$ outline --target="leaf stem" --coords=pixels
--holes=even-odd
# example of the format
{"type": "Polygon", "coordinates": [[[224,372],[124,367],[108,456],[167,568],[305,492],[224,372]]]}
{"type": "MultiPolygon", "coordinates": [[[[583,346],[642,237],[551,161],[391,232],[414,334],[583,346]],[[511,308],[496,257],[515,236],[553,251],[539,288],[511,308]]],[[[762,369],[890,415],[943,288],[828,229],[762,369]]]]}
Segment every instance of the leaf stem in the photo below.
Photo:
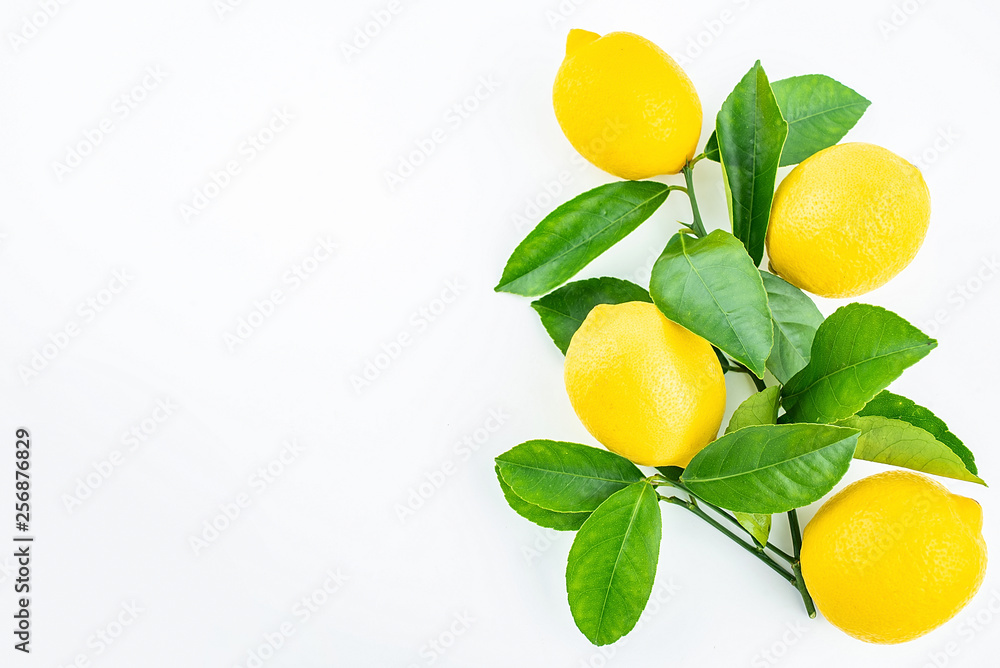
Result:
{"type": "Polygon", "coordinates": [[[808,591],[802,575],[801,566],[801,544],[802,546],[801,534],[796,509],[791,509],[787,514],[793,545],[794,562],[792,564],[792,568],[795,579],[795,585],[799,591],[805,605],[808,614],[810,618],[816,618],[816,611],[814,603],[808,591]]]}
{"type": "MultiPolygon", "coordinates": [[[[701,500],[703,504],[707,505],[728,521],[752,538],[753,537],[749,530],[744,527],[734,516],[718,507],[701,500]]],[[[765,549],[769,549],[782,559],[791,565],[795,561],[793,557],[768,541],[764,546],[759,546],[755,541],[754,546],[759,552],[765,549]]]]}
{"type": "Polygon", "coordinates": [[[701,216],[696,197],[694,188],[692,167],[703,155],[697,156],[685,165],[682,169],[685,178],[686,188],[686,192],[691,204],[693,219],[691,229],[700,239],[707,235],[701,216]]]}
{"type": "MultiPolygon", "coordinates": [[[[702,509],[696,501],[697,497],[680,482],[658,474],[648,480],[655,485],[671,486],[688,494],[688,499],[675,496],[664,496],[657,493],[659,499],[669,504],[682,506],[708,523],[766,564],[770,568],[779,574],[799,592],[809,617],[816,618],[815,606],[805,584],[800,565],[801,545],[801,535],[797,515],[794,509],[787,513],[793,544],[793,555],[789,555],[769,542],[763,548],[754,543],[751,534],[751,544],[745,541],[720,523],[702,509]],[[766,547],[791,565],[791,574],[764,551],[766,547]]],[[[729,521],[738,526],[749,535],[749,531],[738,522],[734,516],[701,498],[701,503],[714,510],[729,521]]]]}
{"type": "Polygon", "coordinates": [[[764,380],[760,378],[747,367],[739,362],[733,361],[735,366],[734,370],[738,372],[747,374],[753,382],[758,392],[760,392],[766,389],[766,384],[764,380]]]}
{"type": "Polygon", "coordinates": [[[658,495],[662,501],[685,508],[718,530],[780,575],[793,586],[797,586],[795,576],[789,573],[768,555],[749,544],[709,515],[696,504],[693,499],[686,500],[676,496],[666,496],[658,495]]]}
{"type": "MultiPolygon", "coordinates": [[[[654,484],[660,483],[668,485],[684,491],[690,496],[692,502],[701,501],[701,503],[712,509],[717,514],[722,517],[745,533],[749,537],[753,538],[752,533],[738,521],[733,515],[719,507],[704,500],[699,498],[681,483],[671,481],[661,476],[655,476],[654,484]]],[[[793,557],[768,541],[764,546],[760,546],[754,541],[753,548],[761,552],[765,549],[769,549],[790,565],[796,560],[793,557]]]]}
{"type": "Polygon", "coordinates": [[[730,360],[721,350],[714,346],[713,347],[722,367],[724,373],[731,371],[748,374],[753,382],[758,392],[760,392],[766,389],[766,384],[763,379],[758,378],[748,367],[734,360],[730,360]]]}

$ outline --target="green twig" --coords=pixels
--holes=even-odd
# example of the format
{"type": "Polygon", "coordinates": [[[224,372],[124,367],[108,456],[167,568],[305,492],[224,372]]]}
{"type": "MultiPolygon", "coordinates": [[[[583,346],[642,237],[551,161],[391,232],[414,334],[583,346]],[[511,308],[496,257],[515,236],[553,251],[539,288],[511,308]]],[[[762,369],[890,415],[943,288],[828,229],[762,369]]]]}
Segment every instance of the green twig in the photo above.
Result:
{"type": "Polygon", "coordinates": [[[802,575],[801,566],[801,548],[802,542],[800,529],[796,511],[795,509],[788,511],[787,515],[793,544],[793,552],[795,560],[792,564],[792,568],[795,580],[794,584],[800,592],[808,614],[810,618],[816,618],[816,611],[814,603],[808,591],[802,575]]]}
{"type": "Polygon", "coordinates": [[[664,485],[673,487],[682,491],[689,495],[688,499],[675,496],[665,496],[657,494],[659,499],[670,504],[682,506],[705,521],[745,549],[778,573],[798,591],[810,618],[816,618],[815,605],[807,589],[802,575],[800,562],[801,550],[801,534],[795,510],[789,511],[788,517],[793,543],[793,555],[789,555],[769,542],[763,548],[753,542],[752,534],[731,515],[718,507],[701,499],[701,503],[717,512],[721,516],[737,526],[751,537],[751,543],[746,542],[707,513],[698,504],[697,497],[681,483],[661,475],[655,475],[648,480],[655,485],[664,485]],[[791,565],[792,573],[787,571],[766,552],[766,547],[791,565]]]}
{"type": "Polygon", "coordinates": [[[747,374],[753,382],[758,392],[760,392],[766,389],[766,383],[747,367],[739,362],[733,361],[734,368],[731,370],[747,374]]]}
{"type": "Polygon", "coordinates": [[[766,384],[763,380],[759,378],[747,367],[740,363],[730,359],[720,350],[714,346],[713,347],[722,367],[724,373],[732,371],[732,372],[745,373],[751,378],[758,392],[762,391],[766,388],[766,384]]]}
{"type": "MultiPolygon", "coordinates": [[[[739,520],[728,512],[717,506],[699,498],[685,486],[681,483],[671,481],[662,476],[654,476],[654,484],[659,483],[668,485],[675,488],[680,489],[688,494],[693,502],[699,501],[703,504],[710,508],[718,515],[737,527],[753,540],[753,534],[739,522],[739,520]]],[[[791,565],[796,559],[768,541],[764,546],[759,546],[755,541],[753,546],[756,550],[761,551],[765,549],[769,549],[782,559],[791,565]]]]}
{"type": "Polygon", "coordinates": [[[685,508],[718,530],[780,575],[793,586],[797,586],[795,576],[784,569],[768,555],[741,539],[737,535],[721,524],[705,512],[693,500],[686,500],[679,497],[658,495],[662,501],[685,508]]]}
{"type": "MultiPolygon", "coordinates": [[[[737,527],[753,539],[753,535],[747,528],[742,525],[736,517],[718,507],[701,500],[703,504],[707,505],[719,515],[737,527]]],[[[795,561],[793,557],[768,541],[764,546],[759,546],[755,541],[754,545],[756,549],[760,550],[769,549],[782,559],[791,565],[795,561]]]]}
{"type": "Polygon", "coordinates": [[[692,165],[701,157],[697,157],[682,168],[686,184],[686,192],[691,204],[693,218],[693,222],[691,228],[697,237],[701,238],[707,236],[707,233],[704,226],[699,209],[694,189],[692,165]]]}

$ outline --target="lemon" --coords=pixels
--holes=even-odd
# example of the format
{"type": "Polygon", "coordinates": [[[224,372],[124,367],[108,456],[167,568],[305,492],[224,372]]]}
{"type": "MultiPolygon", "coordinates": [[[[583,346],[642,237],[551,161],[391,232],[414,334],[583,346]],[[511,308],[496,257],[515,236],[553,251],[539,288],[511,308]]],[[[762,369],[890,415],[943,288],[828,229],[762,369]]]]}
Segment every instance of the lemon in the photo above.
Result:
{"type": "Polygon", "coordinates": [[[565,384],[573,408],[588,431],[608,449],[638,464],[652,466],[686,466],[694,455],[717,436],[726,404],[726,388],[720,364],[709,342],[665,318],[655,305],[643,301],[614,305],[598,305],[589,314],[571,340],[565,360],[565,384]]]}
{"type": "Polygon", "coordinates": [[[902,471],[892,471],[865,478],[846,487],[824,504],[804,530],[801,559],[804,580],[819,610],[831,623],[853,637],[872,643],[899,643],[915,639],[949,620],[974,596],[983,579],[987,561],[986,547],[982,534],[982,512],[978,502],[952,493],[925,475],[902,471]]]}
{"type": "Polygon", "coordinates": [[[867,143],[849,143],[829,147],[804,160],[784,178],[774,196],[767,235],[767,247],[772,270],[797,287],[821,296],[840,298],[860,295],[883,285],[905,268],[915,256],[924,240],[930,217],[930,197],[925,181],[917,168],[887,149],[867,143]]]}
{"type": "Polygon", "coordinates": [[[702,128],[702,108],[694,85],[678,64],[655,44],[633,33],[615,32],[604,36],[575,28],[569,33],[565,58],[556,76],[553,92],[555,114],[564,133],[576,150],[597,167],[624,179],[643,179],[658,175],[675,174],[693,157],[702,128]]]}

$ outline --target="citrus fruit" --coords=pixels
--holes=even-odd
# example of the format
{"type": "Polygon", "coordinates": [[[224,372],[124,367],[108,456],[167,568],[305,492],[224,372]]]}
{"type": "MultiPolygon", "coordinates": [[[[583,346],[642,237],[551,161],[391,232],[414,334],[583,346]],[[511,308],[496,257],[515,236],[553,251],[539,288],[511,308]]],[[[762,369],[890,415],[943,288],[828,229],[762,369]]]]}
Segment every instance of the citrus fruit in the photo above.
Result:
{"type": "Polygon", "coordinates": [[[669,320],[650,302],[630,302],[616,305],[598,305],[589,314],[571,340],[565,360],[565,385],[574,409],[588,431],[608,449],[638,464],[652,466],[685,466],[695,454],[716,437],[722,420],[726,401],[725,383],[719,360],[708,342],[669,320]]]}
{"type": "Polygon", "coordinates": [[[633,33],[615,32],[604,36],[575,28],[569,33],[565,58],[556,76],[553,92],[555,114],[564,133],[576,150],[597,167],[624,179],[643,179],[658,175],[677,173],[694,154],[701,133],[702,107],[694,85],[678,64],[655,44],[633,33]]]}
{"type": "Polygon", "coordinates": [[[917,168],[887,149],[867,143],[847,143],[827,148],[806,159],[791,171],[780,184],[774,196],[767,235],[767,247],[772,270],[797,287],[820,296],[837,298],[857,296],[884,285],[912,261],[924,240],[930,218],[930,197],[925,181],[917,168]]]}
{"type": "Polygon", "coordinates": [[[889,471],[854,482],[827,501],[804,530],[801,557],[803,578],[819,610],[830,622],[848,634],[866,642],[889,644],[912,640],[943,624],[968,603],[983,581],[987,560],[986,548],[982,533],[982,512],[978,502],[952,493],[925,475],[905,471],[889,471]]]}

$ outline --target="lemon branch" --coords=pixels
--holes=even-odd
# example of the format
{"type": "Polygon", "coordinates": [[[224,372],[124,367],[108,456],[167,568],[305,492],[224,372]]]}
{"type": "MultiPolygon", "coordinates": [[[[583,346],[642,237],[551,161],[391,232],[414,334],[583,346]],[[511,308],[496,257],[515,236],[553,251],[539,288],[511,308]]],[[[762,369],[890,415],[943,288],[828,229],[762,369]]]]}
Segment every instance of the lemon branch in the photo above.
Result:
{"type": "Polygon", "coordinates": [[[724,373],[731,372],[735,372],[747,374],[754,383],[757,391],[760,392],[766,389],[766,384],[764,380],[758,377],[747,367],[740,363],[730,359],[720,350],[717,347],[713,346],[721,366],[724,373]]]}
{"type": "Polygon", "coordinates": [[[801,569],[801,548],[802,542],[800,529],[796,509],[791,509],[787,514],[793,545],[794,560],[792,563],[792,568],[795,578],[796,586],[799,590],[804,602],[810,618],[816,618],[816,610],[814,604],[805,584],[801,569]]]}
{"type": "Polygon", "coordinates": [[[693,499],[686,500],[676,496],[667,496],[659,495],[660,500],[673,505],[677,505],[685,508],[705,521],[762,561],[792,585],[797,587],[795,576],[787,571],[779,564],[767,555],[745,542],[732,532],[701,509],[693,499]]]}
{"type": "MultiPolygon", "coordinates": [[[[698,497],[681,482],[660,475],[652,477],[651,482],[657,486],[669,486],[684,491],[690,498],[692,503],[697,507],[699,501],[738,528],[748,536],[752,536],[748,530],[739,523],[737,519],[725,510],[698,497]]],[[[755,542],[750,548],[761,553],[765,548],[771,550],[790,565],[794,563],[795,558],[769,542],[762,546],[758,546],[755,542]]]]}
{"type": "MultiPolygon", "coordinates": [[[[722,524],[699,506],[699,499],[679,481],[658,475],[649,480],[656,486],[669,486],[685,492],[688,497],[658,495],[659,500],[682,507],[697,516],[761,561],[798,590],[810,619],[816,617],[815,606],[803,580],[800,566],[801,536],[795,510],[788,512],[789,523],[793,541],[793,556],[769,542],[762,546],[752,541],[748,542],[722,524]],[[768,550],[791,566],[791,573],[769,554],[768,550]]],[[[748,531],[728,512],[701,499],[701,503],[749,535],[748,531]]]]}
{"type": "Polygon", "coordinates": [[[693,218],[693,222],[690,228],[698,238],[708,236],[701,217],[694,188],[692,167],[703,155],[697,156],[686,164],[682,169],[685,179],[686,187],[685,189],[691,204],[693,218]]]}

